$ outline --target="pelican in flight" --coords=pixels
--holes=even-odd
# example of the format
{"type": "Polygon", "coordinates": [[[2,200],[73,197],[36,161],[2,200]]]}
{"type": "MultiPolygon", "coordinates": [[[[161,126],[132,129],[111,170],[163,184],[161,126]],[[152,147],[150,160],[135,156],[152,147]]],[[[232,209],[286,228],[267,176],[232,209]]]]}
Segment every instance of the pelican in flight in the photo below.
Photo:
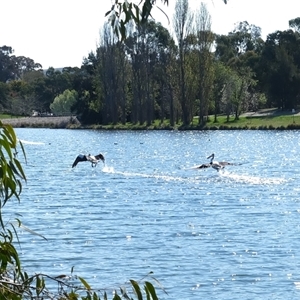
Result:
{"type": "Polygon", "coordinates": [[[93,156],[89,154],[90,155],[87,155],[79,154],[76,158],[72,165],[72,169],[73,168],[79,163],[77,162],[87,161],[91,162],[92,167],[96,167],[96,166],[100,159],[101,160],[105,163],[105,159],[103,155],[101,154],[100,154],[93,156]]]}
{"type": "Polygon", "coordinates": [[[201,169],[202,168],[207,168],[211,167],[217,170],[218,172],[221,169],[225,169],[223,168],[227,165],[236,165],[236,164],[228,162],[222,162],[214,161],[214,158],[215,156],[213,152],[211,155],[207,157],[207,159],[211,159],[210,162],[210,163],[203,164],[197,167],[197,168],[201,169]]]}

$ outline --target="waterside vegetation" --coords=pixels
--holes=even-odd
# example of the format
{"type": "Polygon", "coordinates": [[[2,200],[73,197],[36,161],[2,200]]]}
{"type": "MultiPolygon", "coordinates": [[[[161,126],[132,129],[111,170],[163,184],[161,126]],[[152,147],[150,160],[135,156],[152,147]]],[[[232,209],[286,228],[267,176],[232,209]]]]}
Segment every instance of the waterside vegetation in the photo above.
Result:
{"type": "MultiPolygon", "coordinates": [[[[238,126],[246,128],[256,126],[250,122],[238,125],[244,112],[273,107],[291,111],[300,107],[300,56],[298,51],[300,44],[300,18],[289,20],[287,30],[270,33],[264,41],[261,35],[261,28],[245,21],[235,25],[232,31],[225,35],[219,35],[211,31],[212,21],[208,9],[202,2],[194,12],[189,5],[189,0],[176,0],[171,31],[151,19],[137,25],[128,22],[126,29],[126,39],[120,39],[115,33],[110,22],[105,23],[100,31],[99,44],[95,50],[87,54],[80,67],[65,67],[58,69],[51,67],[47,70],[43,70],[41,65],[26,57],[16,57],[11,46],[0,47],[0,90],[0,111],[25,116],[32,116],[34,112],[59,116],[76,115],[82,126],[108,128],[114,127],[151,128],[191,128],[214,128],[238,126]],[[231,118],[223,124],[222,115],[231,118]],[[211,114],[222,118],[216,120],[211,114]],[[235,121],[231,122],[233,113],[235,121]]],[[[127,0],[124,7],[117,7],[125,9],[133,19],[132,6],[127,7],[127,0]]],[[[262,127],[277,127],[277,125],[263,122],[262,127]]],[[[155,1],[140,1],[151,6],[155,1]]],[[[293,124],[279,125],[286,127],[293,124]]]]}
{"type": "Polygon", "coordinates": [[[54,117],[13,117],[9,115],[0,115],[0,118],[4,124],[9,124],[16,128],[31,128],[82,129],[109,130],[285,130],[300,129],[300,114],[289,111],[284,112],[276,109],[269,109],[251,113],[242,114],[237,120],[234,116],[229,117],[224,115],[220,115],[215,119],[215,115],[209,115],[204,125],[199,125],[198,117],[194,117],[192,121],[189,125],[184,126],[182,122],[172,126],[169,119],[167,119],[162,122],[159,120],[155,120],[151,125],[143,124],[133,124],[128,122],[124,124],[121,123],[104,125],[100,124],[96,124],[86,125],[81,123],[76,116],[54,117]]]}

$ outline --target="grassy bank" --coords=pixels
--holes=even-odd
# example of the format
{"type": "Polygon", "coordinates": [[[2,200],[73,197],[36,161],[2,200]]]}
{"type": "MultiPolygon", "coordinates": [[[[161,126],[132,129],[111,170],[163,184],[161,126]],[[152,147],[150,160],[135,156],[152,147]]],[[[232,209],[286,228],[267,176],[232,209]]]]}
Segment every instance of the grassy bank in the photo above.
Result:
{"type": "Polygon", "coordinates": [[[228,123],[226,116],[217,117],[217,122],[214,122],[212,116],[206,124],[204,128],[213,130],[220,129],[250,129],[254,130],[261,129],[271,129],[269,130],[276,129],[278,130],[283,129],[300,129],[300,115],[268,115],[258,116],[242,116],[237,120],[231,118],[228,123]]]}
{"type": "Polygon", "coordinates": [[[281,130],[300,129],[300,114],[281,113],[275,112],[246,114],[241,116],[237,121],[232,116],[228,122],[226,116],[218,116],[217,122],[214,122],[214,116],[209,116],[207,123],[203,126],[198,125],[198,118],[194,117],[192,124],[189,126],[184,126],[181,124],[177,124],[173,128],[167,119],[162,123],[157,120],[150,127],[145,124],[134,124],[128,123],[124,125],[123,124],[109,125],[93,125],[85,126],[81,124],[76,117],[20,117],[0,116],[1,121],[5,124],[10,124],[16,128],[28,127],[31,128],[59,128],[82,129],[109,130],[281,130]]]}
{"type": "Polygon", "coordinates": [[[182,124],[178,124],[174,127],[171,126],[168,120],[166,120],[162,123],[156,120],[151,126],[143,125],[135,125],[128,123],[124,125],[120,124],[112,125],[97,125],[83,126],[84,128],[91,129],[120,130],[189,130],[279,130],[300,129],[300,115],[295,115],[291,116],[285,115],[279,116],[243,116],[236,120],[232,117],[228,122],[226,116],[220,116],[217,118],[217,122],[214,122],[214,117],[210,116],[207,122],[203,127],[198,124],[198,118],[195,118],[190,126],[183,126],[182,124]]]}

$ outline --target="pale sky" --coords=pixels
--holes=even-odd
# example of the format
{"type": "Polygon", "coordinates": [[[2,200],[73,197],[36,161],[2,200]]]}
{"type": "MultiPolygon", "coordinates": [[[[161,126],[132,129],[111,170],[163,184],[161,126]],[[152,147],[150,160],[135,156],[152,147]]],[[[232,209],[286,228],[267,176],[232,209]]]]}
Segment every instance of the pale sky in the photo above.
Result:
{"type": "MultiPolygon", "coordinates": [[[[71,66],[81,66],[84,57],[88,57],[88,53],[96,49],[99,38],[99,31],[105,20],[104,16],[111,6],[112,0],[1,0],[0,25],[0,46],[6,45],[13,47],[15,56],[26,56],[41,64],[45,70],[51,67],[57,68],[71,66]]],[[[212,18],[212,30],[219,34],[227,34],[234,29],[234,24],[243,20],[262,28],[262,36],[264,40],[268,34],[279,30],[283,31],[289,28],[288,21],[295,18],[300,17],[300,0],[229,0],[226,6],[222,0],[205,0],[209,12],[212,18]]],[[[157,4],[168,13],[169,19],[173,19],[175,0],[169,0],[169,7],[163,5],[160,0],[157,0],[157,4]]],[[[171,31],[172,25],[168,23],[166,17],[156,9],[153,13],[158,21],[171,31]]],[[[200,6],[201,0],[190,0],[190,6],[194,8],[200,6]]]]}

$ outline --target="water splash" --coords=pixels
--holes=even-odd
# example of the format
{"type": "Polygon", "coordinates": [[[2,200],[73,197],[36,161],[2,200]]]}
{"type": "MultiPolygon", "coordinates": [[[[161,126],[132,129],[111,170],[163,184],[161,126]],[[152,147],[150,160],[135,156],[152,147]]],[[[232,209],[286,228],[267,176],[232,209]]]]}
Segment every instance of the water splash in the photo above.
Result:
{"type": "Polygon", "coordinates": [[[247,175],[243,174],[237,174],[228,172],[224,170],[218,173],[220,176],[233,180],[237,182],[261,185],[270,184],[275,184],[275,185],[284,183],[288,180],[286,180],[282,178],[267,178],[256,176],[247,175]]]}
{"type": "Polygon", "coordinates": [[[298,281],[299,282],[294,282],[295,288],[298,290],[300,290],[300,282],[298,281]]]}
{"type": "Polygon", "coordinates": [[[45,145],[45,143],[41,142],[36,142],[24,140],[19,139],[19,140],[22,144],[37,145],[45,145]]]}
{"type": "Polygon", "coordinates": [[[105,173],[115,173],[114,168],[113,167],[105,166],[102,168],[102,171],[105,173]]]}
{"type": "Polygon", "coordinates": [[[179,176],[166,175],[156,174],[147,174],[143,173],[131,172],[117,171],[112,167],[105,166],[102,170],[103,172],[108,173],[122,175],[128,177],[137,177],[150,178],[161,179],[167,181],[183,181],[187,179],[179,176]]]}
{"type": "Polygon", "coordinates": [[[287,182],[287,180],[282,178],[267,178],[242,174],[231,173],[225,170],[222,170],[218,172],[213,172],[212,176],[210,176],[206,173],[204,177],[202,176],[197,176],[189,177],[179,176],[159,174],[148,174],[135,172],[121,171],[117,171],[112,167],[106,166],[101,170],[105,173],[117,174],[128,177],[136,177],[151,178],[160,179],[166,181],[191,182],[197,182],[206,181],[210,178],[214,177],[213,178],[218,180],[224,180],[228,179],[236,182],[249,184],[260,185],[278,185],[287,182]]]}

